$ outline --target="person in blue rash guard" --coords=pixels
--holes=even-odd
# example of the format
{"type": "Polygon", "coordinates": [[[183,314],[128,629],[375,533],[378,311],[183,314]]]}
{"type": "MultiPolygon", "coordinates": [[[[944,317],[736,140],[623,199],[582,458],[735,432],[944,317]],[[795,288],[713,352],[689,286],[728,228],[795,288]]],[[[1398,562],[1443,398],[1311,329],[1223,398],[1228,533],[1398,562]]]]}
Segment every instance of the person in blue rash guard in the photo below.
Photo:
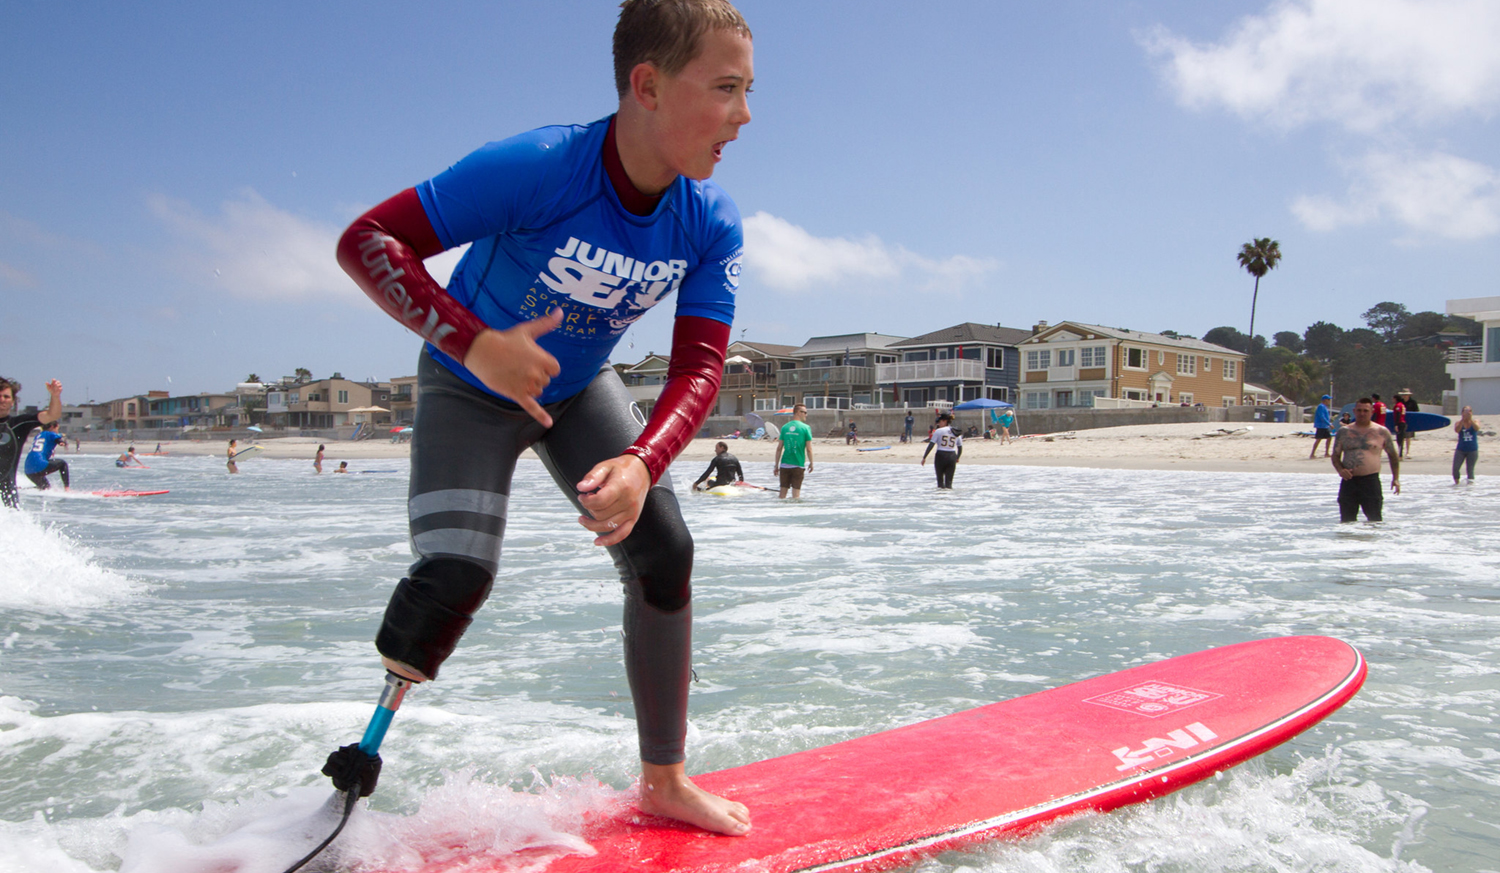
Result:
{"type": "Polygon", "coordinates": [[[54,472],[59,473],[65,490],[70,490],[70,471],[67,462],[60,459],[54,459],[53,454],[59,442],[65,439],[58,431],[59,423],[54,421],[43,426],[43,430],[36,438],[32,451],[28,453],[23,469],[24,474],[42,491],[51,488],[47,477],[54,472]]]}
{"type": "Polygon", "coordinates": [[[642,764],[639,808],[731,836],[750,832],[749,811],[741,804],[700,790],[686,777],[684,761],[690,659],[692,542],[665,469],[700,428],[716,398],[734,310],[742,243],[740,216],[729,196],[709,180],[724,148],[750,120],[747,97],[753,74],[751,33],[728,0],[625,0],[613,38],[618,112],[588,125],[546,127],[485,146],[435,177],[380,204],[352,224],[339,241],[338,262],[378,305],[427,341],[419,359],[408,512],[415,562],[395,589],[375,641],[387,670],[415,681],[434,679],[489,593],[498,567],[516,456],[531,447],[581,512],[579,522],[610,552],[625,588],[625,666],[635,705],[642,764]],[[608,363],[609,353],[631,323],[673,295],[676,309],[669,375],[648,422],[608,363]],[[425,272],[422,259],[471,242],[445,290],[425,272]]]}

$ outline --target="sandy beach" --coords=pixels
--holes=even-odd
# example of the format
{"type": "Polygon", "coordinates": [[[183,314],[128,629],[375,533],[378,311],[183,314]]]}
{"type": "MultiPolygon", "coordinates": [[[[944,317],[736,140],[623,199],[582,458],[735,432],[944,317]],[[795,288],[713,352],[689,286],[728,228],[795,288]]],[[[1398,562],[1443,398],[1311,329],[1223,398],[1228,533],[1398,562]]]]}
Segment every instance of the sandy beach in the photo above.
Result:
{"type": "MultiPolygon", "coordinates": [[[[1119,427],[1024,437],[1007,444],[985,439],[967,439],[961,464],[1242,472],[1304,473],[1333,476],[1331,464],[1321,456],[1309,461],[1312,439],[1297,432],[1310,429],[1304,424],[1258,423],[1237,428],[1198,424],[1169,424],[1119,427]]],[[[815,462],[844,462],[885,464],[917,464],[926,444],[873,439],[847,446],[841,438],[814,440],[815,462]]],[[[1418,434],[1412,444],[1412,457],[1401,462],[1405,474],[1449,475],[1454,437],[1445,430],[1418,434]]],[[[341,460],[407,457],[410,444],[379,441],[325,443],[325,470],[331,470],[341,460]]],[[[768,478],[775,441],[726,440],[745,466],[749,481],[768,478]]],[[[241,442],[241,447],[253,444],[262,447],[264,458],[312,458],[320,441],[313,438],[289,437],[241,442]]],[[[162,444],[163,451],[173,454],[224,454],[225,441],[177,441],[162,444]]],[[[708,462],[717,439],[695,439],[678,459],[685,464],[708,462]]],[[[84,443],[83,451],[95,454],[122,452],[126,444],[84,443]]],[[[154,443],[138,445],[138,450],[154,449],[154,443]]],[[[1486,455],[1480,452],[1481,476],[1486,455]]]]}

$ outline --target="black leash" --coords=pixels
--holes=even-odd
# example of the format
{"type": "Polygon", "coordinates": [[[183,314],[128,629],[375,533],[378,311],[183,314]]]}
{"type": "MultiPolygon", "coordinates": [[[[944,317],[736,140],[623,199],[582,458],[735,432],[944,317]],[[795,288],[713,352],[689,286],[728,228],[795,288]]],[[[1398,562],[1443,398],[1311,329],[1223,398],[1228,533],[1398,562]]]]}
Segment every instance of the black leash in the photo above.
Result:
{"type": "Polygon", "coordinates": [[[382,765],[378,750],[395,711],[399,707],[405,692],[413,683],[409,680],[388,672],[386,676],[386,683],[375,712],[360,743],[343,746],[330,754],[321,772],[332,779],[336,792],[330,799],[330,806],[343,794],[343,809],[339,822],[331,834],[309,853],[284,872],[295,873],[325,850],[341,832],[349,820],[359,799],[371,795],[375,789],[382,765]]]}

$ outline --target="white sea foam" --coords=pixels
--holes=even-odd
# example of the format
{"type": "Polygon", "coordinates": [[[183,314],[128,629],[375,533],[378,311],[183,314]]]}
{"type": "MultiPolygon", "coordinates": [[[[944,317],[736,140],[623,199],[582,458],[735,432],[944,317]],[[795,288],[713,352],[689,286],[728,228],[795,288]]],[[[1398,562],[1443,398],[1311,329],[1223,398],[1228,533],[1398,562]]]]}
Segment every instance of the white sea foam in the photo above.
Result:
{"type": "Polygon", "coordinates": [[[97,608],[126,599],[145,590],[146,585],[99,565],[89,548],[53,524],[30,513],[6,510],[0,513],[0,587],[0,609],[33,610],[44,612],[55,612],[97,608]]]}

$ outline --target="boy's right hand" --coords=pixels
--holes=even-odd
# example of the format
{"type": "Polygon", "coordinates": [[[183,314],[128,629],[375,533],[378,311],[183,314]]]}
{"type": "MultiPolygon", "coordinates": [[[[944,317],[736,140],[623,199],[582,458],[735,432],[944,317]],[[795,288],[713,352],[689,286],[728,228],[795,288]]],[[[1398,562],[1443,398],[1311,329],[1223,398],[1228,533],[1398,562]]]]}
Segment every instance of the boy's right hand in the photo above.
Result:
{"type": "Polygon", "coordinates": [[[478,334],[464,357],[463,366],[476,376],[488,388],[514,401],[543,426],[551,428],[553,420],[536,399],[561,369],[555,357],[535,343],[535,339],[557,328],[563,317],[561,309],[554,309],[548,315],[501,330],[487,329],[478,334]]]}

